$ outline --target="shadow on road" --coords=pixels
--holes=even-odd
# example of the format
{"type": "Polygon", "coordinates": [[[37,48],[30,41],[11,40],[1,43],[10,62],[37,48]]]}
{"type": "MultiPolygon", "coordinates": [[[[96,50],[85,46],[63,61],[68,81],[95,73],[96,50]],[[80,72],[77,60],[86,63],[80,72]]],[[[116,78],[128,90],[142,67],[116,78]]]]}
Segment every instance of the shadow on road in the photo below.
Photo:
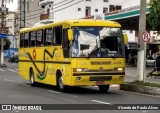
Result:
{"type": "MultiPolygon", "coordinates": [[[[67,90],[64,92],[62,93],[75,94],[118,94],[113,91],[109,89],[110,90],[106,93],[103,93],[99,91],[98,87],[90,86],[76,87],[72,87],[74,86],[70,87],[67,87],[67,90]]],[[[38,83],[34,86],[33,87],[41,88],[39,89],[51,90],[55,91],[60,92],[56,86],[48,85],[40,83],[38,83]]],[[[26,84],[31,86],[31,84],[28,83],[26,84]]]]}

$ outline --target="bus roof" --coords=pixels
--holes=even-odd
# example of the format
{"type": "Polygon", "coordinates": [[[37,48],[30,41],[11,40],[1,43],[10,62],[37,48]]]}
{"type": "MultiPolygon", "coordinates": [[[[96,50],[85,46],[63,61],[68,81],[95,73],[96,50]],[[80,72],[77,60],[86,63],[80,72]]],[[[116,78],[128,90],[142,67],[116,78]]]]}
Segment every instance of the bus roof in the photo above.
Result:
{"type": "Polygon", "coordinates": [[[74,20],[66,20],[59,22],[52,23],[48,24],[46,24],[39,26],[26,28],[22,28],[20,31],[20,32],[24,32],[36,30],[41,29],[49,28],[55,26],[66,25],[64,24],[71,26],[99,26],[114,27],[120,27],[122,26],[118,23],[113,21],[101,20],[86,19],[76,19],[74,20]]]}

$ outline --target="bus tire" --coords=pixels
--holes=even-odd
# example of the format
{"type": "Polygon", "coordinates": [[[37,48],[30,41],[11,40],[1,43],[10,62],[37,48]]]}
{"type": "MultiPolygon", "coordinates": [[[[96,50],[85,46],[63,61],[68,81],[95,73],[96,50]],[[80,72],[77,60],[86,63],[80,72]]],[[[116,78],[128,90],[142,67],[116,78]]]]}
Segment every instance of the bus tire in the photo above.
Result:
{"type": "Polygon", "coordinates": [[[30,69],[30,82],[32,86],[35,86],[36,84],[34,76],[34,72],[33,69],[30,69]]]}
{"type": "Polygon", "coordinates": [[[109,89],[109,85],[99,85],[98,88],[99,86],[99,91],[103,93],[107,93],[109,89]]]}
{"type": "Polygon", "coordinates": [[[66,91],[66,85],[64,85],[63,80],[63,78],[61,72],[57,72],[57,86],[59,90],[63,92],[66,91]]]}

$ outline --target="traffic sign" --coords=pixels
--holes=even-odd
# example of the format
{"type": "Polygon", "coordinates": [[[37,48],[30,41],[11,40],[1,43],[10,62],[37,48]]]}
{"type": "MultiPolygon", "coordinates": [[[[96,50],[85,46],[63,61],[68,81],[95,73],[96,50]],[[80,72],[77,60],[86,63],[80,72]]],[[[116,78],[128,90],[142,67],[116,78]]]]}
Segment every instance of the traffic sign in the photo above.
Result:
{"type": "Polygon", "coordinates": [[[151,38],[150,34],[146,31],[142,33],[142,40],[145,42],[150,42],[151,38]]]}
{"type": "Polygon", "coordinates": [[[7,38],[9,36],[6,34],[0,34],[0,38],[7,38]]]}

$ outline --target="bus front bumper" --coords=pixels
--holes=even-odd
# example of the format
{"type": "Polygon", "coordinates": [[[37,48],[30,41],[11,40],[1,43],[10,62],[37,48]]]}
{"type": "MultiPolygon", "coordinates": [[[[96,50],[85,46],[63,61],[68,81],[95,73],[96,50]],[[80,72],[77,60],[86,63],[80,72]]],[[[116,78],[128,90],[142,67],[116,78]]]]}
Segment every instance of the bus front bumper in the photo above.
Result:
{"type": "Polygon", "coordinates": [[[124,79],[125,75],[83,75],[83,76],[79,74],[78,76],[72,76],[72,86],[79,86],[94,85],[101,85],[116,84],[122,84],[124,83],[124,79]]]}

